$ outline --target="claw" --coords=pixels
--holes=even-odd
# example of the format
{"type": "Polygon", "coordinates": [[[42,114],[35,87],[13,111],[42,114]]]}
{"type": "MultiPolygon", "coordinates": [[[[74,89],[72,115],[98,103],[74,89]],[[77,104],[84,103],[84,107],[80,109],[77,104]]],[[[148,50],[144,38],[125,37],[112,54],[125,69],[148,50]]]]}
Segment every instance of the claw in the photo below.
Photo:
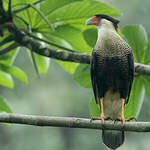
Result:
{"type": "Polygon", "coordinates": [[[102,117],[95,117],[91,118],[90,122],[92,122],[94,120],[101,120],[104,125],[104,120],[113,120],[109,117],[106,117],[102,115],[100,116],[102,117]]]}
{"type": "Polygon", "coordinates": [[[137,121],[138,120],[134,117],[131,117],[129,118],[125,121],[129,121],[133,120],[137,121]]]}
{"type": "Polygon", "coordinates": [[[125,122],[128,122],[132,120],[138,121],[137,120],[135,117],[131,117],[127,119],[123,118],[125,117],[123,116],[119,118],[118,118],[113,122],[116,123],[116,121],[122,121],[123,125],[125,122]]]}

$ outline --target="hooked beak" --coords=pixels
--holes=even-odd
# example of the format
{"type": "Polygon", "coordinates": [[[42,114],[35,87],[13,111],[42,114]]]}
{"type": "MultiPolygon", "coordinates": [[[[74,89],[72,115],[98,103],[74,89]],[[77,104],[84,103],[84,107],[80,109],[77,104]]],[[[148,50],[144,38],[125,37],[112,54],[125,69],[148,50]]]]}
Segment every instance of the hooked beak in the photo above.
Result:
{"type": "Polygon", "coordinates": [[[86,25],[92,25],[92,23],[90,19],[89,18],[86,22],[86,25]]]}

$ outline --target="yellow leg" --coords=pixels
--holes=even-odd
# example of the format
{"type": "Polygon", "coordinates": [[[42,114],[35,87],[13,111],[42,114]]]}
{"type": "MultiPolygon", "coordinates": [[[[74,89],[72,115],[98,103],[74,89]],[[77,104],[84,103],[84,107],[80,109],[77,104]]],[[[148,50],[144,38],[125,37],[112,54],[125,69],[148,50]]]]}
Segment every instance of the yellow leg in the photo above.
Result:
{"type": "Polygon", "coordinates": [[[124,109],[125,99],[121,99],[122,103],[121,101],[121,120],[124,125],[125,122],[124,113],[124,109]]]}
{"type": "Polygon", "coordinates": [[[101,118],[103,124],[105,119],[104,113],[104,109],[103,104],[104,98],[101,98],[100,100],[101,112],[101,118]]]}
{"type": "Polygon", "coordinates": [[[100,100],[101,112],[101,116],[99,117],[95,117],[91,119],[91,121],[94,120],[102,120],[102,123],[104,123],[104,120],[108,120],[112,118],[106,117],[104,115],[104,107],[103,106],[104,98],[101,98],[100,100]]]}

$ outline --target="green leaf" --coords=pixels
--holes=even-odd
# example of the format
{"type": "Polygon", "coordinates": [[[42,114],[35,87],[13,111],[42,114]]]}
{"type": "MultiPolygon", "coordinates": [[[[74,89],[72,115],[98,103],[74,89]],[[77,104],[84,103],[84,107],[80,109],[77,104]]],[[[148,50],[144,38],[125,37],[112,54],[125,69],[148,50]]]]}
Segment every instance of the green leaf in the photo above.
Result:
{"type": "Polygon", "coordinates": [[[138,76],[140,77],[135,77],[133,83],[131,92],[129,101],[125,108],[125,118],[127,119],[131,117],[137,117],[140,111],[142,104],[144,100],[145,91],[144,87],[144,83],[143,82],[142,77],[138,76]]]}
{"type": "Polygon", "coordinates": [[[147,34],[143,26],[141,25],[135,25],[131,26],[126,26],[122,29],[122,33],[123,33],[127,41],[131,47],[133,52],[135,61],[138,62],[143,63],[144,58],[144,54],[147,42],[148,42],[147,34]]]}
{"type": "Polygon", "coordinates": [[[12,113],[12,111],[6,102],[6,100],[2,97],[0,95],[0,112],[3,112],[12,113]]]}
{"type": "Polygon", "coordinates": [[[12,88],[14,87],[13,79],[12,79],[11,75],[7,73],[0,70],[0,84],[7,87],[12,88]]]}
{"type": "Polygon", "coordinates": [[[97,37],[97,29],[93,28],[85,30],[84,29],[83,36],[84,38],[87,43],[90,47],[94,47],[96,43],[97,37]]]}
{"type": "MultiPolygon", "coordinates": [[[[70,3],[74,2],[74,0],[45,0],[45,1],[41,3],[40,8],[41,11],[46,15],[47,15],[58,9],[59,9],[65,5],[70,3]]],[[[77,0],[76,1],[80,1],[78,0],[77,0]]]]}
{"type": "MultiPolygon", "coordinates": [[[[3,55],[0,55],[0,63],[3,64],[9,65],[13,64],[14,61],[19,51],[19,48],[12,50],[9,52],[3,55]]],[[[5,44],[5,46],[6,46],[6,45],[5,44]]]]}
{"type": "Polygon", "coordinates": [[[48,71],[49,66],[50,62],[50,59],[47,57],[42,56],[38,54],[35,54],[36,61],[39,72],[39,73],[44,74],[48,71]]]}
{"type": "MultiPolygon", "coordinates": [[[[50,41],[59,45],[63,46],[72,50],[72,46],[66,41],[63,39],[54,35],[48,34],[43,34],[46,39],[50,41]]],[[[57,49],[62,49],[57,47],[56,46],[49,45],[50,48],[57,49]]]]}
{"type": "Polygon", "coordinates": [[[41,10],[35,6],[31,4],[31,7],[36,11],[37,11],[38,14],[43,20],[47,25],[49,28],[53,29],[53,27],[49,21],[46,17],[42,12],[43,11],[39,11],[41,10]]]}
{"type": "Polygon", "coordinates": [[[81,24],[85,24],[86,19],[96,14],[107,14],[113,16],[119,16],[120,14],[117,10],[113,8],[102,2],[94,1],[76,1],[72,3],[70,3],[52,12],[48,15],[48,19],[52,22],[50,23],[54,23],[55,26],[66,24],[77,24],[75,23],[81,24]]]}
{"type": "MultiPolygon", "coordinates": [[[[58,0],[51,0],[50,2],[46,1],[45,3],[41,4],[41,9],[48,19],[53,25],[56,29],[59,26],[67,24],[76,25],[84,24],[84,25],[86,28],[85,23],[86,19],[92,16],[93,15],[103,13],[113,16],[119,16],[120,14],[117,10],[109,6],[104,3],[96,1],[83,1],[75,0],[77,1],[71,0],[62,0],[58,2],[58,0]],[[48,8],[48,9],[45,8],[49,7],[48,8]]],[[[38,19],[37,20],[37,25],[36,27],[39,32],[40,28],[47,29],[47,33],[48,32],[48,28],[46,24],[42,21],[38,19]]]]}
{"type": "Polygon", "coordinates": [[[150,39],[147,44],[147,47],[145,51],[144,58],[144,64],[149,64],[150,62],[150,56],[149,58],[150,54],[150,39]]]}
{"type": "Polygon", "coordinates": [[[1,70],[0,71],[0,84],[7,87],[12,88],[14,87],[14,83],[12,78],[11,75],[1,70]]]}
{"type": "Polygon", "coordinates": [[[92,84],[91,85],[90,72],[90,66],[89,65],[81,64],[77,67],[77,68],[73,76],[76,81],[82,86],[86,88],[91,88],[92,84]]]}
{"type": "MultiPolygon", "coordinates": [[[[30,23],[31,28],[36,28],[37,24],[37,18],[41,18],[41,14],[36,10],[34,10],[36,9],[31,7],[23,11],[21,11],[21,12],[16,15],[18,15],[24,19],[29,25],[30,23]]],[[[16,0],[18,1],[14,4],[17,6],[12,8],[15,9],[13,8],[17,9],[23,7],[28,4],[31,4],[37,0],[22,0],[24,1],[20,3],[20,0],[16,0]]],[[[22,27],[22,24],[17,21],[18,22],[14,22],[18,24],[16,25],[20,27],[20,24],[22,27]]],[[[38,5],[34,6],[38,9],[38,5]]],[[[46,24],[48,24],[44,22],[46,21],[42,21],[46,24]]]]}
{"type": "Polygon", "coordinates": [[[91,47],[88,46],[85,41],[82,35],[82,32],[78,29],[74,27],[72,27],[68,25],[66,25],[58,27],[55,31],[51,33],[54,36],[60,38],[64,40],[70,44],[74,50],[79,51],[77,52],[82,52],[91,53],[91,47]]]}
{"type": "Polygon", "coordinates": [[[5,72],[10,74],[14,77],[26,83],[28,82],[28,80],[26,74],[19,68],[15,66],[11,66],[5,65],[0,64],[0,66],[1,70],[5,71],[5,72]]]}
{"type": "Polygon", "coordinates": [[[149,103],[150,103],[150,76],[144,75],[143,74],[144,87],[145,87],[146,95],[148,99],[149,103]]]}
{"type": "Polygon", "coordinates": [[[94,97],[93,97],[89,104],[89,106],[91,117],[99,117],[100,115],[100,109],[98,103],[97,105],[95,100],[94,97]]]}
{"type": "Polygon", "coordinates": [[[61,61],[57,61],[64,69],[65,70],[71,74],[73,74],[75,71],[78,65],[78,63],[67,62],[61,61]]]}

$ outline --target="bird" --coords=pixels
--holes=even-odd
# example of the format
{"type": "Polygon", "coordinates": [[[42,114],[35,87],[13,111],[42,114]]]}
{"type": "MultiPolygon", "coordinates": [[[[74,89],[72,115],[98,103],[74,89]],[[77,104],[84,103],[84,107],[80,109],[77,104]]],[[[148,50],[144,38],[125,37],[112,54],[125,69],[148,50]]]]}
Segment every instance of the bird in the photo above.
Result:
{"type": "MultiPolygon", "coordinates": [[[[104,125],[104,121],[110,119],[114,121],[119,120],[124,124],[127,120],[125,120],[124,113],[125,105],[128,103],[132,86],[134,75],[134,59],[133,54],[131,48],[125,40],[119,35],[117,31],[118,29],[118,25],[120,21],[106,14],[96,14],[87,20],[86,25],[95,25],[98,30],[98,35],[96,43],[93,49],[90,64],[91,80],[96,103],[99,104],[101,112],[101,116],[93,118],[93,120],[100,119],[104,125]]],[[[102,130],[102,139],[104,144],[110,149],[114,150],[121,146],[124,142],[125,137],[124,131],[106,130],[102,130]]]]}

